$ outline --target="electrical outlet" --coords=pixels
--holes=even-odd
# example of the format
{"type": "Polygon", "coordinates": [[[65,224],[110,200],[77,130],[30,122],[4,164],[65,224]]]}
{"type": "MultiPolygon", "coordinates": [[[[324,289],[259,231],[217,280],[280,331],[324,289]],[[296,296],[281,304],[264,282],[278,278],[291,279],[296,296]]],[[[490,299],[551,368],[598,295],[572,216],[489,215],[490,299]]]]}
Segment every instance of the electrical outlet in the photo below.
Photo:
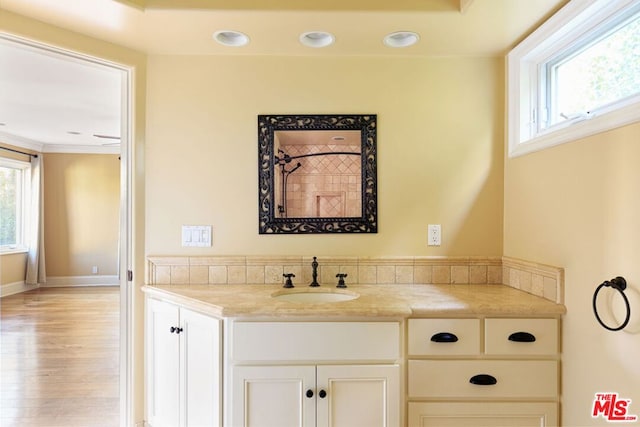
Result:
{"type": "Polygon", "coordinates": [[[428,246],[440,246],[441,244],[441,225],[439,224],[429,224],[428,227],[428,237],[427,242],[428,246]]]}
{"type": "Polygon", "coordinates": [[[98,274],[98,266],[92,266],[92,274],[98,274]]]}

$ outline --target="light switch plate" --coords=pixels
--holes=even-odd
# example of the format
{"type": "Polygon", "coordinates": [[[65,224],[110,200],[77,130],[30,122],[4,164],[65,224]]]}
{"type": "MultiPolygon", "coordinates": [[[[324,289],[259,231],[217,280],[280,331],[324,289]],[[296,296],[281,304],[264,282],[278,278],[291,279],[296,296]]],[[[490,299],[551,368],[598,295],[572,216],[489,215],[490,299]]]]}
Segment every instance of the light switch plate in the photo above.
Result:
{"type": "Polygon", "coordinates": [[[182,247],[212,247],[212,226],[208,225],[182,225],[182,247]]]}

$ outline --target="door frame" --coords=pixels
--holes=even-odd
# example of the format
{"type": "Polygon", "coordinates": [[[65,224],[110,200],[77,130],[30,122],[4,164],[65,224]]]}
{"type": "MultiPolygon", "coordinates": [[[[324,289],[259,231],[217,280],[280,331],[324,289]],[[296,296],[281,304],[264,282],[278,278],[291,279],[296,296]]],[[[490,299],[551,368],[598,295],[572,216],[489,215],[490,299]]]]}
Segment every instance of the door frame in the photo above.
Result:
{"type": "Polygon", "coordinates": [[[133,262],[133,182],[134,173],[133,161],[134,121],[135,67],[37,41],[0,31],[0,38],[23,46],[28,49],[36,50],[58,56],[63,56],[72,61],[90,63],[97,66],[106,67],[120,71],[121,75],[121,130],[120,153],[120,194],[118,268],[120,301],[119,348],[120,369],[119,402],[119,417],[121,426],[134,426],[134,400],[133,396],[134,382],[134,299],[135,289],[134,282],[129,279],[134,267],[133,262]]]}
{"type": "Polygon", "coordinates": [[[119,257],[120,307],[120,426],[129,426],[134,424],[134,401],[133,397],[134,377],[134,300],[135,287],[133,280],[133,179],[133,125],[134,68],[120,65],[116,68],[121,69],[122,77],[121,102],[121,137],[120,154],[121,158],[120,181],[120,214],[119,257]]]}

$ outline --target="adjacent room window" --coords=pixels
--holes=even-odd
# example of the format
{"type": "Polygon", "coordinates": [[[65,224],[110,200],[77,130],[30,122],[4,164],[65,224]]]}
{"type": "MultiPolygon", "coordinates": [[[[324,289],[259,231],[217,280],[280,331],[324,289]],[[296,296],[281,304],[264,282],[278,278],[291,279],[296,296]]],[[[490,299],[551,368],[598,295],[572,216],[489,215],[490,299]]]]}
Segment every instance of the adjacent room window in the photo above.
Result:
{"type": "Polygon", "coordinates": [[[0,158],[0,252],[27,250],[27,245],[25,241],[27,233],[29,199],[30,177],[30,163],[0,158]]]}
{"type": "Polygon", "coordinates": [[[584,137],[640,120],[640,3],[636,0],[573,0],[526,39],[508,55],[509,88],[508,94],[509,156],[515,156],[584,137]]]}

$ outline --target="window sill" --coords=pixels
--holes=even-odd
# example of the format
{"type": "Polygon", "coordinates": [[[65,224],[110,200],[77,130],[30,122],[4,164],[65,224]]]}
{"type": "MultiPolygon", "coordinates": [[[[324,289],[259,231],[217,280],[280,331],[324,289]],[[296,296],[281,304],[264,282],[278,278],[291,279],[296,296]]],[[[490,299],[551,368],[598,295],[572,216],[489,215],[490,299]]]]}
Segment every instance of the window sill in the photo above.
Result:
{"type": "Polygon", "coordinates": [[[14,249],[0,250],[0,256],[7,255],[19,254],[24,253],[28,253],[28,249],[24,248],[16,248],[14,249]]]}
{"type": "Polygon", "coordinates": [[[636,122],[640,122],[640,101],[623,108],[599,115],[594,115],[592,118],[579,120],[560,128],[557,128],[520,143],[512,140],[509,141],[509,158],[513,158],[584,138],[600,133],[628,125],[636,122]]]}

